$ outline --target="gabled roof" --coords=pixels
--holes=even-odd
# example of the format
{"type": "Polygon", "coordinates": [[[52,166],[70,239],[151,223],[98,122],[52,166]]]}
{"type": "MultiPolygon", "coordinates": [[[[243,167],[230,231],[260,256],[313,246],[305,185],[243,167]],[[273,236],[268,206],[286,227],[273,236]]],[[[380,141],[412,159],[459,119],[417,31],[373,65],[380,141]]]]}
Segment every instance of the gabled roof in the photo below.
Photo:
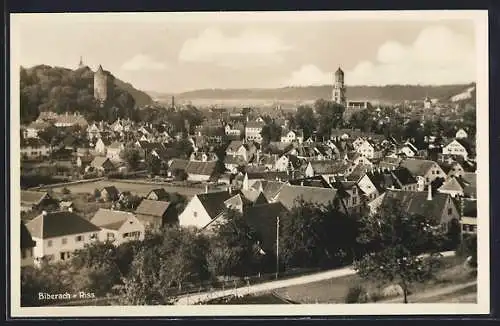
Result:
{"type": "Polygon", "coordinates": [[[315,174],[341,174],[345,173],[348,168],[349,168],[350,164],[345,162],[346,161],[330,160],[322,160],[318,161],[311,161],[309,162],[311,165],[313,169],[315,174]]]}
{"type": "Polygon", "coordinates": [[[248,128],[262,128],[265,124],[264,122],[252,121],[248,122],[247,122],[245,127],[248,128]]]}
{"type": "Polygon", "coordinates": [[[38,138],[25,138],[21,140],[21,148],[25,147],[38,148],[47,147],[48,145],[49,144],[42,139],[38,138]]]}
{"type": "Polygon", "coordinates": [[[292,209],[296,204],[296,200],[303,199],[304,201],[320,205],[327,205],[333,202],[337,195],[337,190],[332,188],[323,188],[303,186],[285,185],[279,192],[277,198],[276,196],[276,201],[280,202],[288,209],[292,209]]]}
{"type": "Polygon", "coordinates": [[[262,189],[262,191],[267,200],[274,198],[285,184],[284,182],[277,181],[261,180],[257,180],[252,184],[251,188],[255,189],[257,190],[262,189]]]}
{"type": "Polygon", "coordinates": [[[119,149],[123,146],[124,146],[122,142],[120,142],[116,141],[112,143],[107,147],[110,149],[119,149]]]}
{"type": "Polygon", "coordinates": [[[215,173],[217,164],[215,161],[207,162],[189,161],[185,169],[186,173],[191,174],[203,175],[207,176],[211,176],[215,173]]]}
{"type": "Polygon", "coordinates": [[[244,146],[246,150],[247,149],[243,142],[239,140],[234,140],[230,142],[226,150],[226,152],[235,152],[239,150],[241,146],[244,146]]]}
{"type": "Polygon", "coordinates": [[[216,192],[212,192],[197,194],[196,196],[200,201],[205,209],[208,215],[213,219],[223,212],[226,208],[225,202],[229,199],[235,196],[239,195],[239,192],[235,192],[229,193],[229,191],[220,191],[216,192]]]}
{"type": "Polygon", "coordinates": [[[155,200],[143,199],[137,208],[136,207],[135,213],[138,214],[154,216],[160,217],[164,215],[167,211],[170,205],[170,202],[164,201],[155,200]]]}
{"type": "Polygon", "coordinates": [[[24,222],[22,220],[21,222],[21,230],[20,241],[21,249],[33,248],[36,244],[33,240],[31,235],[24,222]]]}
{"type": "Polygon", "coordinates": [[[129,212],[113,210],[100,208],[95,214],[91,220],[90,220],[93,224],[102,228],[109,229],[117,230],[130,218],[135,217],[135,215],[129,212]]]}
{"type": "Polygon", "coordinates": [[[158,189],[153,189],[148,193],[146,197],[148,197],[153,193],[160,199],[158,200],[165,199],[169,196],[168,195],[167,191],[163,188],[156,188],[158,189]]]}
{"type": "Polygon", "coordinates": [[[24,204],[29,204],[36,205],[40,203],[44,198],[50,197],[47,192],[33,191],[26,190],[22,190],[21,193],[21,203],[24,204]]]}
{"type": "Polygon", "coordinates": [[[111,197],[116,198],[118,197],[120,192],[119,191],[115,186],[107,186],[102,189],[102,191],[106,191],[111,197]]]}
{"type": "Polygon", "coordinates": [[[436,165],[437,164],[433,161],[428,160],[412,159],[406,159],[401,162],[401,166],[406,168],[415,176],[422,176],[426,174],[432,167],[436,165]]]}
{"type": "Polygon", "coordinates": [[[432,194],[432,200],[427,200],[428,192],[426,191],[419,192],[407,191],[396,191],[388,190],[385,194],[382,203],[383,205],[390,198],[394,198],[399,200],[403,210],[412,215],[422,215],[424,214],[437,219],[437,218],[441,219],[442,214],[448,200],[451,198],[449,194],[439,193],[432,194]]]}
{"type": "Polygon", "coordinates": [[[415,177],[413,176],[409,170],[403,167],[399,167],[391,171],[392,175],[396,178],[399,183],[404,186],[406,185],[418,183],[415,177]]]}
{"type": "Polygon", "coordinates": [[[73,212],[65,211],[61,211],[59,212],[49,212],[44,215],[43,213],[27,223],[27,227],[33,237],[44,239],[49,238],[92,232],[98,232],[100,228],[82,217],[73,212]]]}
{"type": "Polygon", "coordinates": [[[302,178],[292,180],[288,180],[290,185],[303,186],[317,187],[324,188],[331,188],[330,184],[324,177],[320,175],[315,175],[317,176],[302,178]]]}
{"type": "Polygon", "coordinates": [[[173,171],[176,170],[185,170],[187,165],[189,161],[187,160],[174,158],[170,163],[169,168],[169,170],[173,171]]]}
{"type": "Polygon", "coordinates": [[[463,191],[463,187],[461,183],[459,182],[457,178],[452,177],[445,181],[441,187],[440,186],[439,191],[443,192],[446,191],[463,191]]]}
{"type": "Polygon", "coordinates": [[[92,161],[90,164],[91,167],[95,167],[95,168],[99,167],[103,167],[104,164],[110,165],[109,164],[113,165],[113,163],[108,159],[110,158],[100,156],[96,156],[92,161]]]}

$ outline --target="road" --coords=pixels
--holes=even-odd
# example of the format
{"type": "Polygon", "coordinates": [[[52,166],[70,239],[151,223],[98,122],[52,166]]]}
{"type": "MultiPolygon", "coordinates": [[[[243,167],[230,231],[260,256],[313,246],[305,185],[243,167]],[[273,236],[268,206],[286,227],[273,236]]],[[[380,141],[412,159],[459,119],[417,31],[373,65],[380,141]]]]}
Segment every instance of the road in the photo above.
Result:
{"type": "MultiPolygon", "coordinates": [[[[233,295],[240,296],[259,293],[262,292],[269,292],[281,288],[311,283],[356,274],[356,271],[351,267],[337,269],[283,280],[279,280],[267,282],[259,284],[224,290],[219,290],[211,292],[206,292],[195,294],[191,294],[179,297],[175,304],[178,305],[189,305],[201,303],[214,299],[233,295]]],[[[454,256],[453,251],[440,253],[445,257],[454,256]]]]}

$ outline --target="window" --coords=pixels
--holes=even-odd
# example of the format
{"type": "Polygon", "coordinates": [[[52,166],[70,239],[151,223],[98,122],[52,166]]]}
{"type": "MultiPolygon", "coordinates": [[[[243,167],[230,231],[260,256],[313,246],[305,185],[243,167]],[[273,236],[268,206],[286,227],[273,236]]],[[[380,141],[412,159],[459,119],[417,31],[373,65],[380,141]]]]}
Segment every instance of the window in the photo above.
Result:
{"type": "Polygon", "coordinates": [[[83,235],[79,235],[75,237],[76,241],[76,242],[80,242],[83,241],[84,238],[83,235]]]}
{"type": "Polygon", "coordinates": [[[67,238],[63,238],[62,240],[62,244],[64,245],[67,244],[67,238]]]}
{"type": "Polygon", "coordinates": [[[196,218],[198,214],[197,214],[196,210],[194,213],[193,211],[193,216],[196,218]]]}
{"type": "Polygon", "coordinates": [[[125,233],[123,234],[123,238],[129,238],[138,239],[140,236],[140,231],[133,231],[135,232],[125,233]]]}
{"type": "Polygon", "coordinates": [[[468,230],[468,225],[464,224],[462,226],[462,230],[465,232],[469,231],[468,230]]]}
{"type": "Polygon", "coordinates": [[[452,213],[452,208],[448,208],[448,215],[451,215],[452,213]]]}
{"type": "Polygon", "coordinates": [[[70,252],[61,252],[60,255],[60,260],[65,260],[70,258],[71,256],[70,252]]]}
{"type": "Polygon", "coordinates": [[[48,247],[52,247],[52,240],[48,240],[47,245],[48,247]]]}

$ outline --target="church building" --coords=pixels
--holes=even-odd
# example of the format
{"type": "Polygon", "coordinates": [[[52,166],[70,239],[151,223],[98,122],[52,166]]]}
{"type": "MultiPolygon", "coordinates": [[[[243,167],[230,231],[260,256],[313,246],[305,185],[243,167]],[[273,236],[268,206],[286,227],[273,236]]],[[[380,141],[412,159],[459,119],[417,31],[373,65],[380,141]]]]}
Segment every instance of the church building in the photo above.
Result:
{"type": "Polygon", "coordinates": [[[335,103],[343,105],[345,107],[344,116],[344,121],[348,121],[350,117],[354,112],[359,111],[365,109],[371,108],[370,102],[366,101],[348,101],[346,95],[346,88],[344,82],[344,73],[340,67],[339,67],[334,75],[334,82],[332,94],[332,99],[335,103]]]}

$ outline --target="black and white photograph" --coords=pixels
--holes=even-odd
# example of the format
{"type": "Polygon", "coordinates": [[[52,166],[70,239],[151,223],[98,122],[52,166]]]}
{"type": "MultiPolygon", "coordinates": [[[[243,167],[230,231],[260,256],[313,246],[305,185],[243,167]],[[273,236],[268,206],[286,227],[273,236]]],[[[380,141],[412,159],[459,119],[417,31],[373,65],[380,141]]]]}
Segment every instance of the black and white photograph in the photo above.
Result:
{"type": "Polygon", "coordinates": [[[486,11],[367,11],[76,13],[10,14],[11,105],[10,110],[11,152],[10,227],[11,313],[12,317],[240,316],[440,314],[467,314],[490,313],[489,244],[490,213],[489,194],[488,16],[486,11]]]}

